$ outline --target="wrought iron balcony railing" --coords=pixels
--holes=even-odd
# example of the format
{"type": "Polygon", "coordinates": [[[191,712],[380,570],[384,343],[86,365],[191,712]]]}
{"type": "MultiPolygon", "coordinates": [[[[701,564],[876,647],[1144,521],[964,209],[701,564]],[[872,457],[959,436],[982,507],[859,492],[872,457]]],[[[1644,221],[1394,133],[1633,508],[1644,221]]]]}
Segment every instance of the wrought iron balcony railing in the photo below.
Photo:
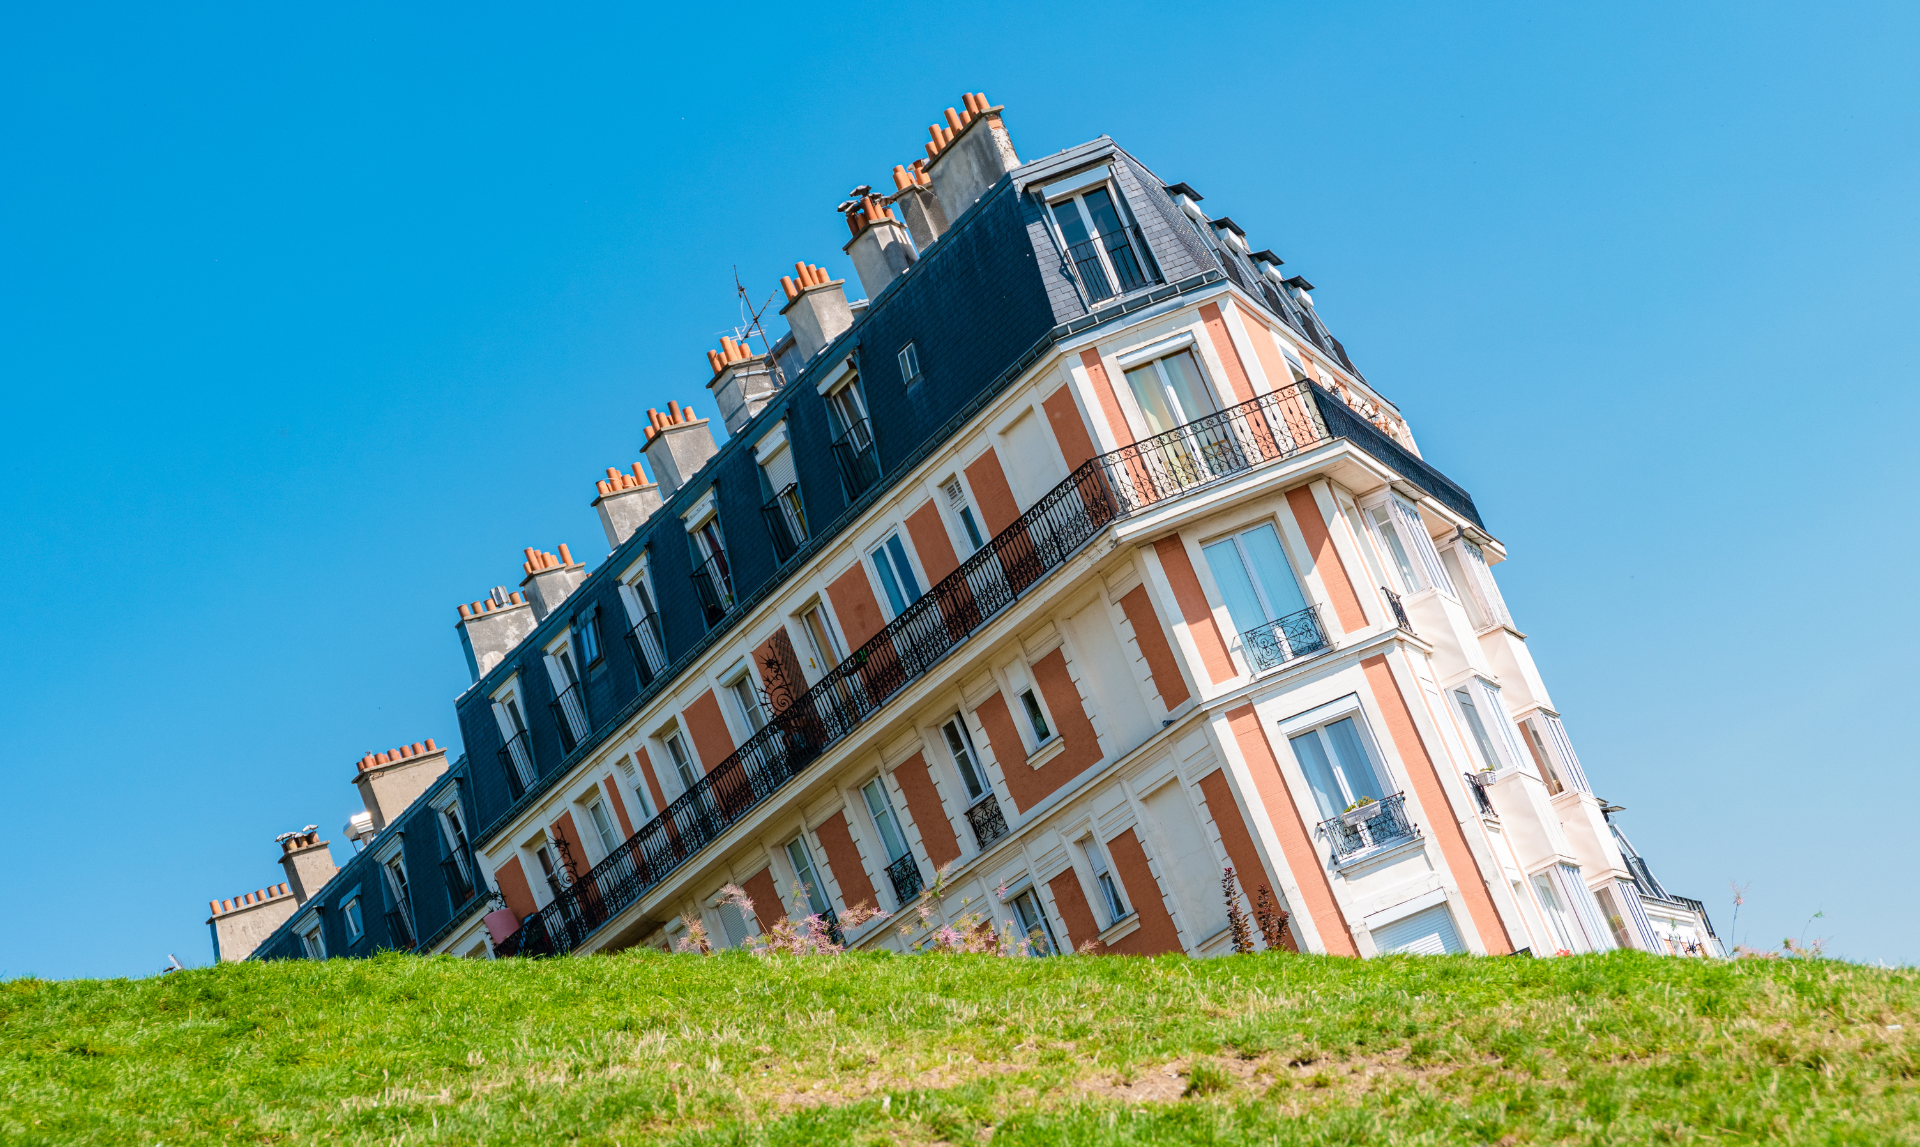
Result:
{"type": "Polygon", "coordinates": [[[1477,810],[1482,816],[1497,817],[1498,814],[1489,797],[1487,789],[1492,780],[1492,774],[1488,772],[1469,772],[1463,774],[1475,799],[1477,810]]]}
{"type": "Polygon", "coordinates": [[[848,499],[856,498],[879,479],[881,473],[877,453],[877,447],[869,420],[863,419],[852,426],[831,444],[846,486],[848,499]]]}
{"type": "Polygon", "coordinates": [[[897,898],[897,902],[903,910],[917,899],[923,887],[922,874],[914,857],[908,852],[888,865],[886,870],[897,898]]]}
{"type": "Polygon", "coordinates": [[[537,781],[537,773],[528,733],[524,729],[509,740],[498,753],[513,801],[518,801],[537,781]]]}
{"type": "Polygon", "coordinates": [[[553,714],[562,744],[564,753],[572,753],[578,744],[589,736],[591,728],[586,707],[584,692],[579,684],[575,683],[566,689],[550,703],[549,707],[553,714]]]}
{"type": "Polygon", "coordinates": [[[636,664],[642,687],[650,685],[655,677],[665,669],[666,662],[657,616],[650,613],[626,633],[625,637],[636,664]]]}
{"type": "Polygon", "coordinates": [[[1115,231],[1068,246],[1066,255],[1086,297],[1088,306],[1115,296],[1130,293],[1160,279],[1150,260],[1144,264],[1140,255],[1147,247],[1136,228],[1115,231]]]}
{"type": "Polygon", "coordinates": [[[1243,650],[1256,674],[1279,666],[1289,661],[1328,649],[1332,646],[1319,619],[1316,607],[1310,607],[1265,623],[1240,635],[1243,650]]]}
{"type": "Polygon", "coordinates": [[[724,553],[716,552],[698,565],[690,576],[708,625],[717,624],[733,606],[735,600],[729,567],[724,553]]]}
{"type": "Polygon", "coordinates": [[[778,562],[783,564],[791,558],[808,536],[803,509],[796,483],[790,483],[786,488],[778,492],[760,508],[769,531],[778,562]]]}
{"type": "Polygon", "coordinates": [[[1402,603],[1400,596],[1390,589],[1383,586],[1381,590],[1387,601],[1395,620],[1397,627],[1410,635],[1416,635],[1402,603]]]}
{"type": "Polygon", "coordinates": [[[1167,499],[1213,485],[1264,464],[1282,459],[1331,440],[1308,383],[1298,382],[1101,456],[1096,461],[1103,467],[1122,514],[1130,514],[1167,499]]]}
{"type": "Polygon", "coordinates": [[[979,848],[983,851],[1008,834],[1009,827],[994,794],[989,793],[967,810],[965,814],[979,848]]]}
{"type": "Polygon", "coordinates": [[[1342,863],[1372,851],[1418,837],[1420,831],[1407,818],[1404,807],[1404,793],[1395,794],[1354,808],[1323,821],[1318,830],[1331,841],[1335,863],[1342,863]]]}
{"type": "Polygon", "coordinates": [[[385,916],[391,942],[395,948],[409,950],[416,947],[416,940],[408,914],[402,907],[386,910],[385,916]]]}
{"type": "Polygon", "coordinates": [[[442,858],[440,866],[452,905],[456,907],[463,905],[475,895],[469,859],[462,854],[456,853],[442,858]]]}

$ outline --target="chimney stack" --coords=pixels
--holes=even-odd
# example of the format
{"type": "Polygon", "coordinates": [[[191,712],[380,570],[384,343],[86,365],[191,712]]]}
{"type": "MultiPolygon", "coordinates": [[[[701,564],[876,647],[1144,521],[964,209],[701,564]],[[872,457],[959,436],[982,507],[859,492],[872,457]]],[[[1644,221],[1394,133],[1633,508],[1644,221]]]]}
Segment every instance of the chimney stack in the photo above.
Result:
{"type": "Polygon", "coordinates": [[[283,883],[234,898],[210,902],[210,916],[207,922],[213,929],[216,961],[243,961],[293,915],[298,905],[287,884],[283,883]]]}
{"type": "Polygon", "coordinates": [[[889,200],[903,220],[917,249],[923,252],[947,229],[949,222],[937,195],[932,191],[931,179],[925,169],[928,161],[920,158],[911,167],[897,164],[892,172],[897,191],[889,200]]]}
{"type": "Polygon", "coordinates": [[[959,219],[999,178],[1021,165],[1000,115],[1004,107],[990,106],[983,94],[969,93],[963,96],[964,112],[946,109],[945,124],[929,125],[931,140],[926,146],[929,161],[926,170],[947,220],[959,219]]]}
{"type": "Polygon", "coordinates": [[[838,209],[845,215],[853,236],[842,250],[849,255],[868,298],[874,298],[918,259],[908,230],[896,217],[884,199],[871,194],[869,189],[857,189],[856,197],[838,209]]]}
{"type": "Polygon", "coordinates": [[[851,327],[852,316],[844,291],[844,280],[830,280],[823,269],[803,263],[795,263],[795,277],[783,277],[780,283],[789,301],[781,312],[788,322],[794,339],[797,361],[806,364],[825,347],[851,327]]]}
{"type": "Polygon", "coordinates": [[[372,818],[372,830],[377,833],[429,788],[447,768],[446,749],[437,747],[430,737],[425,742],[365,756],[359,761],[353,783],[358,787],[364,807],[372,818]]]}
{"type": "Polygon", "coordinates": [[[709,364],[715,372],[707,387],[715,397],[730,435],[737,433],[770,402],[778,389],[770,355],[754,355],[746,343],[735,343],[731,337],[723,337],[721,351],[707,351],[709,364]]]}
{"type": "Polygon", "coordinates": [[[596,483],[597,496],[591,504],[598,512],[610,549],[616,549],[636,531],[664,501],[657,484],[647,480],[640,463],[634,463],[631,474],[610,467],[606,469],[607,478],[596,483]]]}
{"type": "Polygon", "coordinates": [[[494,587],[488,598],[457,607],[460,619],[457,624],[473,678],[477,682],[501,662],[506,654],[532,633],[537,623],[533,610],[524,595],[518,591],[508,594],[504,587],[494,587]]]}
{"type": "Polygon", "coordinates": [[[566,543],[558,546],[558,555],[532,548],[525,549],[523,567],[526,575],[521,584],[532,606],[536,624],[559,609],[566,599],[585,579],[585,567],[573,560],[566,543]]]}
{"type": "Polygon", "coordinates": [[[644,451],[649,468],[659,481],[663,498],[668,498],[695,476],[718,451],[707,420],[694,418],[690,409],[676,403],[668,403],[668,410],[665,414],[650,408],[644,451]]]}
{"type": "Polygon", "coordinates": [[[337,872],[327,842],[319,840],[315,826],[308,826],[302,831],[284,834],[279,840],[284,852],[280,858],[295,905],[302,905],[316,895],[337,872]]]}

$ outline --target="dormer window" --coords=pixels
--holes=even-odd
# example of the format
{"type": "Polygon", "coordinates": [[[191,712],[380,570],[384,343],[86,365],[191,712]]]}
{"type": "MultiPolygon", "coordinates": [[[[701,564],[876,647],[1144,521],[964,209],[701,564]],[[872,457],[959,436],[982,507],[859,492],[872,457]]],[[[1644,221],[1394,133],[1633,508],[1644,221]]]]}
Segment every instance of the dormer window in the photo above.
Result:
{"type": "Polygon", "coordinates": [[[875,441],[858,373],[852,373],[845,383],[828,393],[826,397],[834,439],[832,448],[838,462],[850,501],[875,483],[880,475],[875,441]]]}
{"type": "Polygon", "coordinates": [[[717,515],[712,515],[690,532],[695,567],[692,577],[708,626],[717,624],[734,605],[734,591],[723,537],[717,515]]]}
{"type": "Polygon", "coordinates": [[[547,650],[545,661],[555,698],[550,703],[564,751],[570,753],[587,738],[591,730],[581,676],[575,661],[573,647],[574,635],[569,632],[547,650]]]}
{"type": "Polygon", "coordinates": [[[1127,215],[1124,201],[1111,181],[1111,168],[1103,166],[1048,186],[1042,191],[1073,277],[1077,280],[1087,305],[1139,289],[1160,278],[1138,228],[1127,215]]]}
{"type": "Polygon", "coordinates": [[[626,637],[635,660],[636,670],[644,689],[665,669],[666,664],[660,619],[656,610],[646,563],[642,562],[631,570],[622,581],[619,592],[627,613],[629,627],[626,637]]]}

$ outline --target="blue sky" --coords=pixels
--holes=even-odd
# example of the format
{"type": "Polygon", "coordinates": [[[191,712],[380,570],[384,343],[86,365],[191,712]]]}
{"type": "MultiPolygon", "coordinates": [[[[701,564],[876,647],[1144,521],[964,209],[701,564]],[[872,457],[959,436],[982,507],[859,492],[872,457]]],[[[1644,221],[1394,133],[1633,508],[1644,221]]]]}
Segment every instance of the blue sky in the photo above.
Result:
{"type": "Polygon", "coordinates": [[[1724,937],[1733,928],[1728,882],[1752,883],[1736,937],[1761,947],[1805,931],[1857,960],[1920,961],[1905,840],[1920,788],[1906,716],[1914,711],[1915,369],[1920,13],[1910,5],[1669,4],[1412,6],[1287,3],[1218,7],[991,5],[917,11],[748,6],[661,13],[592,5],[544,14],[522,6],[11,6],[0,20],[0,389],[0,518],[14,576],[0,629],[0,766],[12,815],[0,845],[0,975],[133,975],[210,958],[204,904],[279,880],[273,836],[311,822],[339,841],[358,756],[430,736],[456,742],[451,700],[467,684],[453,606],[517,578],[522,546],[601,553],[591,485],[603,467],[635,461],[646,406],[705,400],[704,350],[738,321],[733,268],[759,298],[796,259],[848,275],[836,202],[920,153],[926,124],[970,89],[1000,102],[1027,158],[1110,133],[1166,179],[1187,181],[1317,285],[1316,304],[1362,368],[1411,418],[1428,459],[1470,489],[1512,558],[1497,571],[1591,776],[1670,889],[1706,900],[1724,937]]]}

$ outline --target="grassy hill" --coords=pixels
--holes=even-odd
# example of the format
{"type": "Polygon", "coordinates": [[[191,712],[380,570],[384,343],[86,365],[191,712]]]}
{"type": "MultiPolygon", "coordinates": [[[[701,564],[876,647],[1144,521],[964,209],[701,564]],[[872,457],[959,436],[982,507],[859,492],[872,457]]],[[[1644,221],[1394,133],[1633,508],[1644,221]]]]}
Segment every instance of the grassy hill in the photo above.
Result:
{"type": "Polygon", "coordinates": [[[0,985],[0,1138],[6,1144],[276,1142],[557,1144],[584,1143],[1369,1143],[1920,1143],[1920,975],[1826,962],[1657,960],[1634,953],[1552,960],[1399,957],[1367,962],[1277,954],[1208,960],[1115,958],[665,956],[643,951],[605,957],[487,963],[390,955],[368,961],[231,965],[136,981],[9,981],[0,985]]]}

